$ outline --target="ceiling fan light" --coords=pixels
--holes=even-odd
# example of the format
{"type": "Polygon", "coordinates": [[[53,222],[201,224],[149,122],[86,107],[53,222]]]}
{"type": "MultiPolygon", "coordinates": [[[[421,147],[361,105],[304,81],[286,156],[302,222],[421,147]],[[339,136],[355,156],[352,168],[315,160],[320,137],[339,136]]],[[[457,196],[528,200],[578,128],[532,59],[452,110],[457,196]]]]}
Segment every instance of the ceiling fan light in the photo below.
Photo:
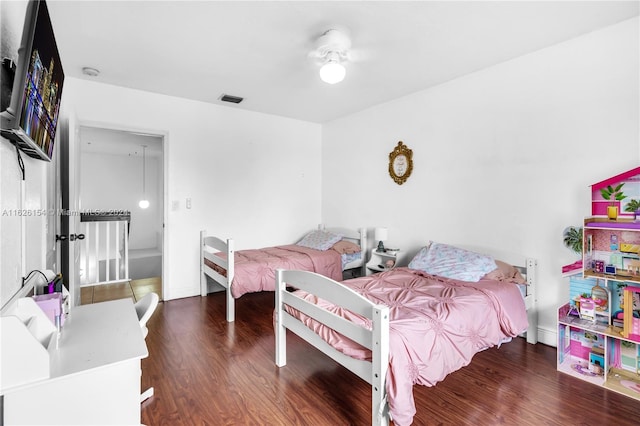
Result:
{"type": "Polygon", "coordinates": [[[341,82],[344,78],[346,74],[346,70],[344,66],[337,62],[333,61],[329,61],[320,68],[320,76],[321,80],[329,84],[335,84],[341,82]]]}

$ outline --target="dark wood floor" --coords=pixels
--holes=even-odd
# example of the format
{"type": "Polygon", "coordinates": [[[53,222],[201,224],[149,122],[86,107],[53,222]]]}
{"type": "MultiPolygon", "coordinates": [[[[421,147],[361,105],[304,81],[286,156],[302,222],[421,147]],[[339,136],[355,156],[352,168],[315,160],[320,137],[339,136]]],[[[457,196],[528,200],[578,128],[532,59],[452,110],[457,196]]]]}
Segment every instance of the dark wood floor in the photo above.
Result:
{"type": "MultiPolygon", "coordinates": [[[[360,379],[293,335],[288,336],[288,365],[279,369],[274,362],[274,338],[272,322],[273,293],[266,292],[246,295],[237,300],[236,323],[225,323],[224,294],[220,293],[160,303],[148,325],[150,332],[146,339],[150,354],[142,363],[142,387],[155,386],[155,395],[142,404],[142,422],[148,426],[169,425],[370,425],[370,386],[360,379]]],[[[640,425],[640,402],[586,383],[556,371],[555,348],[539,344],[530,346],[520,337],[512,342],[476,355],[470,365],[450,375],[435,387],[414,386],[417,413],[413,425],[640,425]]]]}

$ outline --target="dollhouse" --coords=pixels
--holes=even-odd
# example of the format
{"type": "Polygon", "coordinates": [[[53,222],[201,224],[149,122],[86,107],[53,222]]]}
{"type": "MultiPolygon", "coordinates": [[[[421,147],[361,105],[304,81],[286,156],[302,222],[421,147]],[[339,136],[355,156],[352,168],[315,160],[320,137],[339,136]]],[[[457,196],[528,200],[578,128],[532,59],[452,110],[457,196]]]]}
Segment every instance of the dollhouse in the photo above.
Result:
{"type": "Polygon", "coordinates": [[[558,349],[557,366],[558,370],[596,385],[602,386],[640,401],[640,167],[591,185],[592,207],[591,216],[584,219],[582,269],[569,276],[570,298],[569,302],[560,307],[558,313],[558,349]]]}

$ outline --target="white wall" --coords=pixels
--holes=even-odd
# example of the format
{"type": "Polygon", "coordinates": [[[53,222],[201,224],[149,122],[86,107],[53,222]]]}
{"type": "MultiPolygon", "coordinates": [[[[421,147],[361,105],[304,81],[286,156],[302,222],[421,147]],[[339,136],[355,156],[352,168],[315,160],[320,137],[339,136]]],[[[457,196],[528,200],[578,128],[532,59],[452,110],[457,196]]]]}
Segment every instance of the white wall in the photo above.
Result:
{"type": "Polygon", "coordinates": [[[168,209],[165,225],[165,299],[199,295],[199,230],[206,229],[222,238],[235,238],[237,249],[292,243],[320,222],[321,127],[315,124],[145,92],[70,78],[65,83],[64,101],[66,109],[73,109],[80,124],[103,124],[105,128],[139,129],[152,134],[165,134],[165,156],[167,162],[165,196],[168,209]],[[192,199],[192,209],[185,209],[186,198],[192,199]]]}
{"type": "Polygon", "coordinates": [[[590,185],[637,166],[640,160],[639,115],[639,32],[636,18],[409,96],[329,123],[323,127],[322,221],[350,226],[389,227],[389,245],[407,250],[411,258],[428,240],[500,248],[538,258],[541,340],[555,346],[556,308],[568,299],[568,283],[561,278],[561,266],[577,259],[562,243],[562,230],[569,225],[579,225],[590,212],[590,185]],[[404,185],[398,187],[388,175],[388,155],[400,140],[413,150],[414,172],[404,185]]]}
{"type": "Polygon", "coordinates": [[[129,250],[162,248],[158,236],[162,229],[162,216],[164,209],[161,190],[162,186],[161,174],[162,166],[158,157],[146,156],[146,188],[147,198],[150,202],[149,208],[141,209],[138,205],[142,195],[142,155],[131,156],[89,152],[81,152],[81,176],[80,193],[82,210],[119,210],[131,212],[129,250]]]}
{"type": "Polygon", "coordinates": [[[57,271],[55,253],[56,247],[54,237],[57,223],[54,205],[55,201],[53,184],[55,167],[54,163],[33,159],[21,152],[21,156],[25,170],[25,178],[23,182],[15,147],[7,139],[0,137],[0,284],[0,307],[19,289],[22,283],[21,277],[26,277],[29,272],[35,269],[42,271],[49,269],[57,271]]]}
{"type": "MultiPolygon", "coordinates": [[[[57,272],[56,261],[55,227],[57,222],[55,211],[55,164],[58,155],[57,146],[51,163],[33,159],[22,153],[25,171],[25,179],[23,183],[15,148],[7,139],[0,137],[0,307],[21,288],[22,278],[34,269],[41,270],[50,269],[57,272]]],[[[8,57],[16,60],[26,9],[26,2],[4,2],[0,3],[0,23],[1,57],[8,57]]]]}

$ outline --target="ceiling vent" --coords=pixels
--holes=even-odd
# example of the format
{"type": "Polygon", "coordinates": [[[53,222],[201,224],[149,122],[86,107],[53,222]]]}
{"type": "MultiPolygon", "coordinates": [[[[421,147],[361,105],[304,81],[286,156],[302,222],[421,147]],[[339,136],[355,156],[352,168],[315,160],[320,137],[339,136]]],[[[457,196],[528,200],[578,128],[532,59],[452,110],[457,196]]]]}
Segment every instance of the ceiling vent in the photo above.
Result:
{"type": "Polygon", "coordinates": [[[243,99],[242,97],[232,96],[233,95],[222,94],[219,100],[226,102],[236,103],[237,104],[243,101],[243,99]]]}

